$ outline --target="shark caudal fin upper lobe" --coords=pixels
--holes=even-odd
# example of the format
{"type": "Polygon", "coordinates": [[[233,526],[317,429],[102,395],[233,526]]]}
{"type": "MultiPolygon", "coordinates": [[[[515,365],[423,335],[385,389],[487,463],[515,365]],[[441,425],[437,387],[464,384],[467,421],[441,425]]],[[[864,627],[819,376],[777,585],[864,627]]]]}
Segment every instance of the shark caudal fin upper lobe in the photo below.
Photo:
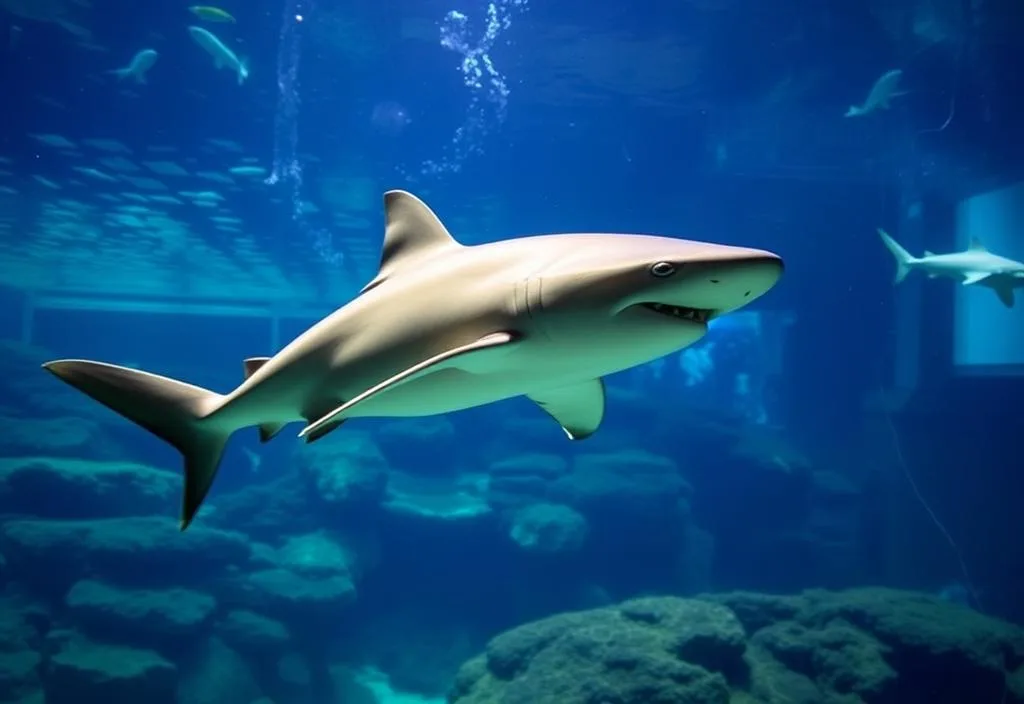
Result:
{"type": "Polygon", "coordinates": [[[130,368],[84,360],[59,360],[46,363],[43,367],[67,383],[174,446],[184,457],[185,483],[182,504],[180,529],[184,530],[190,524],[212,485],[227,442],[232,432],[217,428],[212,424],[204,424],[200,421],[218,407],[223,399],[221,395],[189,384],[130,368]]]}
{"type": "Polygon", "coordinates": [[[897,269],[895,274],[894,283],[898,284],[906,277],[910,270],[910,264],[914,262],[914,257],[882,229],[878,229],[878,233],[885,245],[893,255],[897,264],[897,269]]]}

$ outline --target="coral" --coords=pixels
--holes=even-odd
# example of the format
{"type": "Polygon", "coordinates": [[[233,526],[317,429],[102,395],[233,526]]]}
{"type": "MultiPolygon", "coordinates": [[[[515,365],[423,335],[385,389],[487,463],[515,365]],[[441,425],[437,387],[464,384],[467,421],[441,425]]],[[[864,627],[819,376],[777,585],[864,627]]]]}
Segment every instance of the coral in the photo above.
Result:
{"type": "Polygon", "coordinates": [[[77,459],[48,457],[0,458],[0,511],[7,514],[19,514],[47,518],[101,518],[138,515],[167,514],[176,506],[182,487],[181,474],[131,462],[117,461],[93,461],[77,459]]]}
{"type": "Polygon", "coordinates": [[[311,446],[300,446],[296,453],[299,466],[307,480],[314,496],[334,510],[351,512],[375,508],[384,498],[388,481],[388,464],[370,433],[356,430],[345,430],[311,446]]]}
{"type": "Polygon", "coordinates": [[[489,514],[491,510],[483,498],[473,475],[433,476],[421,476],[408,473],[392,471],[388,487],[387,499],[383,505],[384,512],[393,516],[425,520],[450,521],[474,521],[489,514]]]}
{"type": "Polygon", "coordinates": [[[212,637],[203,640],[188,653],[183,664],[177,696],[177,704],[249,704],[261,698],[263,692],[252,669],[241,655],[216,637],[212,637]]]}
{"type": "Polygon", "coordinates": [[[64,600],[70,614],[82,625],[108,637],[115,633],[125,638],[143,641],[169,636],[178,637],[192,635],[200,631],[213,615],[218,603],[211,595],[183,588],[140,590],[130,590],[89,579],[76,582],[64,600]]]}
{"type": "Polygon", "coordinates": [[[859,589],[842,592],[809,591],[797,596],[771,596],[746,593],[711,595],[689,600],[670,597],[633,600],[611,607],[560,615],[515,628],[491,640],[484,653],[463,664],[449,697],[450,704],[589,704],[593,702],[697,704],[729,704],[961,704],[968,702],[1024,703],[1024,630],[926,595],[883,589],[859,589]]]}
{"type": "Polygon", "coordinates": [[[5,556],[23,580],[48,591],[67,587],[80,576],[89,573],[123,584],[133,584],[143,581],[149,584],[172,584],[183,579],[198,582],[224,572],[231,566],[247,563],[251,549],[249,541],[240,533],[209,528],[197,524],[182,534],[174,520],[155,517],[133,517],[92,520],[13,520],[0,526],[0,542],[5,556]]]}
{"type": "Polygon", "coordinates": [[[691,489],[673,461],[667,458],[640,451],[597,454],[582,454],[574,458],[571,472],[557,479],[550,488],[550,497],[575,508],[592,519],[599,516],[614,517],[616,521],[627,520],[634,524],[645,525],[656,524],[666,520],[670,523],[677,517],[679,501],[689,498],[691,489]]]}
{"type": "Polygon", "coordinates": [[[281,622],[248,610],[235,609],[229,612],[217,627],[217,632],[226,644],[240,651],[259,653],[278,651],[284,648],[290,641],[291,635],[287,626],[281,622]]]}
{"type": "Polygon", "coordinates": [[[109,459],[121,456],[123,452],[118,444],[108,439],[103,425],[94,419],[60,415],[41,418],[23,418],[13,409],[0,409],[0,424],[4,429],[4,446],[7,452],[20,456],[44,455],[48,457],[63,457],[109,459]]]}
{"type": "Polygon", "coordinates": [[[176,704],[177,667],[154,651],[130,647],[110,645],[86,639],[74,633],[52,631],[48,639],[54,644],[55,652],[49,659],[45,681],[46,701],[56,704],[79,704],[97,702],[144,702],[148,704],[176,704]]]}
{"type": "Polygon", "coordinates": [[[39,651],[41,636],[40,624],[34,617],[34,611],[31,605],[10,597],[0,599],[0,701],[16,701],[25,698],[40,687],[39,674],[43,659],[39,651]]]}
{"type": "Polygon", "coordinates": [[[248,575],[239,582],[239,597],[254,607],[263,609],[282,618],[334,617],[340,609],[352,603],[356,597],[356,587],[349,576],[342,574],[319,578],[307,577],[285,569],[270,569],[258,571],[248,575]]]}
{"type": "Polygon", "coordinates": [[[568,463],[562,456],[550,454],[523,454],[509,457],[491,463],[488,469],[490,477],[487,499],[491,506],[497,510],[515,508],[544,499],[547,495],[549,484],[568,471],[568,463]]]}
{"type": "Polygon", "coordinates": [[[618,702],[622,704],[728,704],[730,693],[724,672],[740,669],[744,650],[744,631],[737,618],[726,608],[709,602],[668,598],[650,598],[625,602],[619,606],[556,616],[516,628],[491,640],[484,655],[470,661],[461,669],[449,699],[455,704],[579,704],[594,702],[618,702]]]}

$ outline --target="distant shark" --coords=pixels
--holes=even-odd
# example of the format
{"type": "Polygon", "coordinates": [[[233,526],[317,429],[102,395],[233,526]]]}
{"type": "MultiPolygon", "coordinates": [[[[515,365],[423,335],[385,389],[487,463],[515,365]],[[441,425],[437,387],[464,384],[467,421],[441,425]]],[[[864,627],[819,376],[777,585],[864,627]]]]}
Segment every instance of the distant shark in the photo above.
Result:
{"type": "Polygon", "coordinates": [[[215,69],[226,68],[236,73],[238,85],[242,85],[249,76],[249,70],[247,61],[240,58],[217,37],[206,29],[191,25],[188,30],[194,41],[214,58],[215,69]]]}
{"type": "Polygon", "coordinates": [[[156,62],[159,57],[158,52],[152,49],[144,49],[135,54],[127,66],[107,72],[114,75],[120,80],[130,77],[140,84],[146,84],[146,75],[156,62]]]}
{"type": "Polygon", "coordinates": [[[927,251],[919,258],[914,257],[883,230],[879,228],[878,232],[883,242],[893,255],[897,263],[895,283],[900,283],[911,270],[922,270],[932,277],[944,276],[960,280],[963,286],[975,284],[991,288],[1006,307],[1013,308],[1015,301],[1014,289],[1024,287],[1024,263],[990,253],[977,238],[972,238],[968,248],[960,252],[937,254],[927,251]]]}
{"type": "Polygon", "coordinates": [[[180,529],[189,526],[212,484],[229,437],[239,429],[258,425],[261,442],[269,441],[290,421],[306,422],[299,436],[312,443],[351,418],[439,415],[525,394],[557,421],[570,439],[583,439],[598,430],[606,407],[603,376],[653,360],[694,343],[706,333],[709,321],[752,302],[774,286],[784,269],[781,259],[771,252],[647,235],[585,234],[539,235],[474,246],[460,245],[424,203],[405,191],[389,191],[384,198],[386,227],[380,271],[356,298],[310,328],[274,356],[244,359],[244,382],[226,395],[135,369],[98,362],[72,359],[47,362],[43,368],[176,447],[184,457],[185,477],[180,529]]]}
{"type": "Polygon", "coordinates": [[[870,90],[863,104],[859,106],[850,106],[843,117],[854,117],[865,116],[879,110],[889,110],[891,100],[906,93],[899,90],[899,85],[902,74],[902,70],[896,69],[887,72],[877,79],[870,90]]]}

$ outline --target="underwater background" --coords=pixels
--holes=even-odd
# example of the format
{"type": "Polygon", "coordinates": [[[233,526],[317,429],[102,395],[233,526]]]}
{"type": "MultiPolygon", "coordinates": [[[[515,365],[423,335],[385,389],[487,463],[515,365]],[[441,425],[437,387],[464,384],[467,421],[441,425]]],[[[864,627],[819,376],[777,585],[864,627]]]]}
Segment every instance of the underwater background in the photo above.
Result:
{"type": "Polygon", "coordinates": [[[226,0],[196,8],[181,0],[0,0],[0,702],[196,704],[998,704],[1024,701],[1024,553],[1020,533],[1024,312],[999,300],[1016,289],[1013,266],[972,283],[913,272],[894,286],[897,263],[876,233],[881,227],[913,254],[988,252],[1024,261],[1024,10],[1016,0],[692,0],[646,3],[515,0],[226,0]],[[558,232],[648,233],[772,250],[787,264],[779,285],[752,305],[712,321],[704,339],[680,352],[607,378],[607,417],[594,437],[575,443],[524,397],[439,417],[354,420],[314,445],[295,440],[296,424],[265,445],[251,428],[235,435],[210,495],[187,532],[177,530],[183,482],[175,450],[41,370],[48,359],[94,359],[149,371],[226,393],[243,380],[242,359],[270,355],[352,297],[377,274],[384,228],[382,194],[394,188],[414,192],[463,244],[558,232]]]}

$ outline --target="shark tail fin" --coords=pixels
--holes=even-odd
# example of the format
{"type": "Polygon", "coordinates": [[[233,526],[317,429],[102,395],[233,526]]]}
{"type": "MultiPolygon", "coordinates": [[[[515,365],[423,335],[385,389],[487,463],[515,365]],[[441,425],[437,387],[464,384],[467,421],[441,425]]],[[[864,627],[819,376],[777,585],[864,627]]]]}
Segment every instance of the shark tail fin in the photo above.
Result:
{"type": "Polygon", "coordinates": [[[897,268],[894,280],[894,284],[898,284],[904,280],[910,270],[910,264],[915,261],[913,256],[889,235],[883,229],[879,228],[878,232],[883,242],[895,258],[897,264],[897,268]]]}
{"type": "Polygon", "coordinates": [[[224,397],[202,388],[132,368],[84,360],[59,360],[46,363],[43,367],[67,383],[172,445],[183,455],[185,480],[181,512],[180,530],[185,530],[192,521],[211,487],[220,464],[225,447],[233,429],[227,430],[199,422],[220,406],[224,397]]]}

